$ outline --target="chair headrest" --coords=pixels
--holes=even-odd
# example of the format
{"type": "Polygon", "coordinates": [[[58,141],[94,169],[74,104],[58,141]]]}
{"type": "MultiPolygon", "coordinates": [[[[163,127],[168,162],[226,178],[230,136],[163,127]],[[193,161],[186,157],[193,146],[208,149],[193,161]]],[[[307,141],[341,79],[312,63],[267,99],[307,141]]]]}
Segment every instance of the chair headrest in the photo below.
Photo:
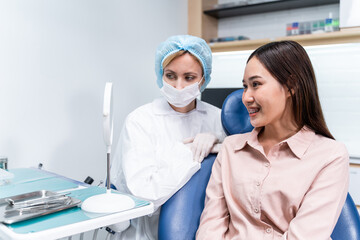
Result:
{"type": "Polygon", "coordinates": [[[237,134],[244,133],[252,131],[253,127],[250,123],[250,118],[247,110],[242,101],[243,88],[235,91],[228,95],[224,102],[222,107],[221,118],[223,127],[227,135],[237,134]]]}

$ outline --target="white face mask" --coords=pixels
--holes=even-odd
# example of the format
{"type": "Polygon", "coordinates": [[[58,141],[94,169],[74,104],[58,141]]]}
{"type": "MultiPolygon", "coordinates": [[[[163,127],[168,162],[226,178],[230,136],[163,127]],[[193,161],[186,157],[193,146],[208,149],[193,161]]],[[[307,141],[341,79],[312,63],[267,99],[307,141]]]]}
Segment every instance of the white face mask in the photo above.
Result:
{"type": "MultiPolygon", "coordinates": [[[[160,90],[163,95],[170,104],[176,107],[184,107],[188,105],[196,98],[200,95],[199,86],[199,82],[197,82],[184,88],[180,90],[174,87],[167,83],[163,79],[163,86],[160,90]]],[[[202,81],[201,79],[200,82],[202,81]]]]}

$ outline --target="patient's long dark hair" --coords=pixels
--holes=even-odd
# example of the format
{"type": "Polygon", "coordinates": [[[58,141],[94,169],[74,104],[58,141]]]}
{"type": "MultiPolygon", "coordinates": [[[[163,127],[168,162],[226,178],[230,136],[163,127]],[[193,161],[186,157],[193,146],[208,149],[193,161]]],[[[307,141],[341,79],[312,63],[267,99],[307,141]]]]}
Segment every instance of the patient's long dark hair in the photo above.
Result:
{"type": "Polygon", "coordinates": [[[284,86],[290,91],[292,99],[292,108],[296,124],[300,128],[304,126],[307,126],[317,133],[329,138],[334,139],[327,126],[324,118],[320,102],[317,88],[316,79],[314,72],[313,67],[308,55],[303,47],[295,41],[280,41],[269,43],[258,48],[251,54],[247,62],[252,58],[256,57],[278,82],[284,86]]]}

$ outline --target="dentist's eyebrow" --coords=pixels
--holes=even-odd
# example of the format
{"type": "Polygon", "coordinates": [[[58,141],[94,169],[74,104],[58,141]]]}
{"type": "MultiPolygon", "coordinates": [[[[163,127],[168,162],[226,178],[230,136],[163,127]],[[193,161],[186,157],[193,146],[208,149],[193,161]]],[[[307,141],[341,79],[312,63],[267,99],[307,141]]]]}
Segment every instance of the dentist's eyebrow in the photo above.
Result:
{"type": "Polygon", "coordinates": [[[195,72],[187,72],[183,74],[186,75],[197,75],[195,76],[199,75],[195,72]]]}

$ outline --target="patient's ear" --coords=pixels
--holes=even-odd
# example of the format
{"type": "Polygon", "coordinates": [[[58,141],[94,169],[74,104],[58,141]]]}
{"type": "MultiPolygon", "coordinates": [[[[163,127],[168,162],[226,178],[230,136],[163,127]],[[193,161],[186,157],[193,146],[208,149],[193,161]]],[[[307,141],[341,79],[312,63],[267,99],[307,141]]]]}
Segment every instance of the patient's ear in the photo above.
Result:
{"type": "Polygon", "coordinates": [[[295,94],[295,90],[292,88],[288,90],[288,92],[290,95],[294,95],[295,94]]]}
{"type": "Polygon", "coordinates": [[[288,85],[284,85],[284,87],[286,91],[286,96],[287,98],[293,96],[295,94],[295,90],[288,85]]]}
{"type": "Polygon", "coordinates": [[[295,75],[291,74],[287,80],[286,84],[287,90],[288,88],[288,92],[287,92],[289,96],[295,95],[295,90],[296,86],[295,81],[296,83],[297,79],[295,75]]]}

